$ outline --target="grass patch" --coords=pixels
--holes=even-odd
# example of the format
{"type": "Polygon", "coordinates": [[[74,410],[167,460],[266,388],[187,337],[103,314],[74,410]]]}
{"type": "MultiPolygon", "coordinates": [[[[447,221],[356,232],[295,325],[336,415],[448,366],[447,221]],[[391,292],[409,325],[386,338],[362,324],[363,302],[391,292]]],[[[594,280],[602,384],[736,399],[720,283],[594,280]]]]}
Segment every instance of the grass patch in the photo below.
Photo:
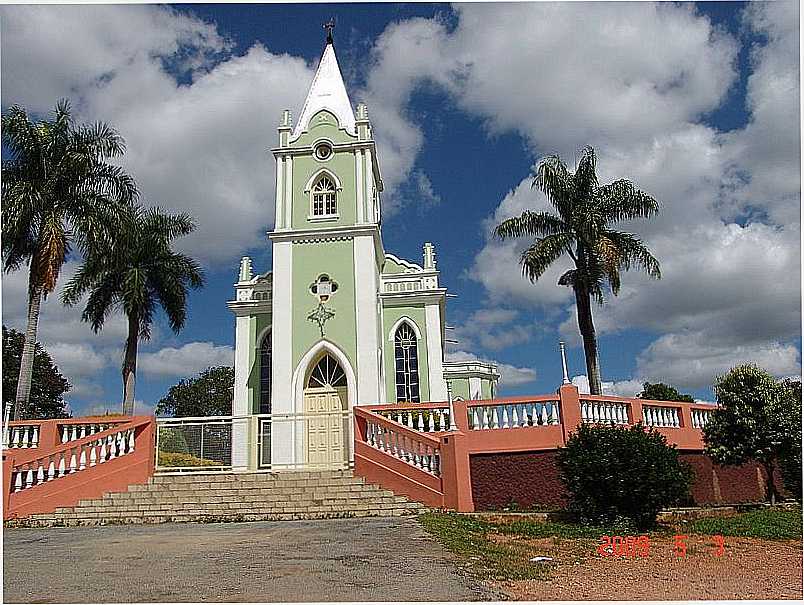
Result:
{"type": "Polygon", "coordinates": [[[709,535],[717,535],[754,538],[770,540],[802,540],[802,511],[801,507],[785,508],[775,508],[763,507],[758,509],[726,517],[707,518],[695,520],[689,524],[690,533],[709,535]]]}
{"type": "Polygon", "coordinates": [[[425,513],[418,518],[425,530],[437,537],[440,542],[463,559],[462,567],[480,579],[514,580],[544,578],[548,570],[542,565],[534,564],[529,561],[528,552],[525,548],[507,544],[495,544],[487,536],[494,531],[497,525],[472,517],[451,513],[425,513]]]}

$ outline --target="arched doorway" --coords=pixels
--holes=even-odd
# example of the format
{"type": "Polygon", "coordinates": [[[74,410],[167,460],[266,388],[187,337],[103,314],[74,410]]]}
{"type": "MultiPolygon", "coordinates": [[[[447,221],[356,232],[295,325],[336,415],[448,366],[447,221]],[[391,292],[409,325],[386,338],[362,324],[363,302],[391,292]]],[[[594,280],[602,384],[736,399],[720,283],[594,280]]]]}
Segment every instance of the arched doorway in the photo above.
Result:
{"type": "Polygon", "coordinates": [[[329,352],[325,352],[314,364],[307,377],[303,394],[305,421],[305,443],[306,463],[312,466],[343,466],[348,460],[348,454],[344,437],[348,435],[348,415],[344,412],[348,411],[348,390],[346,374],[340,364],[329,352]]]}

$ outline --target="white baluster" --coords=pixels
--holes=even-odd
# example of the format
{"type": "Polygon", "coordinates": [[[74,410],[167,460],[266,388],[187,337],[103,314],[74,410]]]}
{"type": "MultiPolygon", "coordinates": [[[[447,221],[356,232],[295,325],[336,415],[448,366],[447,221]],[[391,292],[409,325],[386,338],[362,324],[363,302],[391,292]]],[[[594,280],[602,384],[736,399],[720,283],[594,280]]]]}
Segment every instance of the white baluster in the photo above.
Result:
{"type": "Polygon", "coordinates": [[[102,439],[98,441],[101,444],[100,455],[98,462],[101,463],[106,462],[107,458],[106,440],[102,439]]]}
{"type": "Polygon", "coordinates": [[[33,427],[32,442],[33,446],[37,448],[39,441],[39,426],[37,425],[33,427]]]}
{"type": "Polygon", "coordinates": [[[42,464],[42,461],[40,459],[38,466],[38,468],[36,476],[36,481],[37,485],[43,483],[45,479],[45,473],[44,468],[42,464]]]}
{"type": "Polygon", "coordinates": [[[25,426],[23,429],[23,434],[22,447],[25,448],[31,447],[30,446],[29,427],[25,426]]]}
{"type": "Polygon", "coordinates": [[[65,457],[63,452],[59,457],[58,473],[58,477],[62,477],[66,474],[66,470],[65,457]]]}
{"type": "Polygon", "coordinates": [[[75,452],[74,450],[71,450],[70,464],[69,469],[69,473],[74,473],[77,469],[77,464],[75,452]]]}
{"type": "Polygon", "coordinates": [[[134,452],[135,448],[135,431],[132,427],[132,429],[129,429],[128,448],[129,453],[134,452]]]}
{"type": "Polygon", "coordinates": [[[108,435],[107,440],[109,448],[109,461],[117,457],[116,444],[112,435],[108,435]]]}
{"type": "Polygon", "coordinates": [[[540,403],[540,410],[539,425],[545,425],[549,424],[549,421],[547,411],[547,403],[540,403]]]}
{"type": "Polygon", "coordinates": [[[424,420],[423,415],[421,409],[420,411],[419,409],[417,418],[418,422],[417,430],[422,431],[424,430],[424,420]]]}
{"type": "Polygon", "coordinates": [[[22,490],[23,488],[22,474],[23,474],[21,470],[15,470],[16,476],[14,484],[14,491],[17,492],[22,490]]]}
{"type": "Polygon", "coordinates": [[[551,402],[550,405],[551,409],[550,420],[550,424],[559,424],[558,403],[556,402],[551,402]]]}
{"type": "Polygon", "coordinates": [[[73,441],[78,439],[77,425],[73,425],[72,428],[71,440],[73,440],[73,441]]]}
{"type": "Polygon", "coordinates": [[[66,443],[68,440],[68,426],[63,424],[62,429],[62,440],[61,438],[62,443],[66,443]]]}
{"type": "Polygon", "coordinates": [[[34,480],[34,474],[33,469],[32,469],[29,464],[26,479],[26,483],[25,487],[28,488],[32,487],[34,480]]]}
{"type": "Polygon", "coordinates": [[[490,412],[487,407],[484,406],[480,408],[481,413],[482,423],[480,428],[483,430],[488,429],[490,424],[490,417],[489,419],[490,412]]]}
{"type": "Polygon", "coordinates": [[[86,467],[86,451],[84,447],[82,447],[81,450],[79,461],[79,465],[78,470],[84,470],[86,467]]]}
{"type": "Polygon", "coordinates": [[[47,480],[50,481],[55,478],[56,472],[55,465],[53,460],[51,457],[50,462],[48,468],[47,480]]]}
{"type": "Polygon", "coordinates": [[[80,438],[82,438],[86,437],[86,433],[87,427],[86,425],[81,425],[80,438]]]}

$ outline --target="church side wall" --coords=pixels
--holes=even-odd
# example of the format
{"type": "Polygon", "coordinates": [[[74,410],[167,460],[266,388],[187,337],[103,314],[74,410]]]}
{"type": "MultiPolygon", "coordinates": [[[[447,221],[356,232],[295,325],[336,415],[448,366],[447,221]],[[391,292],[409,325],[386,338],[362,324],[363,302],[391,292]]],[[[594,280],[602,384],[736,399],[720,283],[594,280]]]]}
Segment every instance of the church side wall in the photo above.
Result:
{"type": "Polygon", "coordinates": [[[419,307],[409,306],[383,307],[385,333],[381,335],[384,349],[384,356],[386,383],[386,393],[389,402],[396,402],[395,364],[393,336],[390,332],[397,321],[403,317],[407,317],[415,323],[421,335],[417,343],[417,348],[420,394],[420,401],[425,402],[430,401],[429,369],[428,360],[426,322],[425,310],[423,306],[419,307]]]}
{"type": "Polygon", "coordinates": [[[266,330],[271,327],[271,314],[260,314],[250,318],[250,341],[251,345],[249,353],[249,360],[247,380],[248,382],[248,408],[253,415],[259,413],[260,403],[259,399],[260,393],[261,351],[262,337],[267,334],[266,330]]]}

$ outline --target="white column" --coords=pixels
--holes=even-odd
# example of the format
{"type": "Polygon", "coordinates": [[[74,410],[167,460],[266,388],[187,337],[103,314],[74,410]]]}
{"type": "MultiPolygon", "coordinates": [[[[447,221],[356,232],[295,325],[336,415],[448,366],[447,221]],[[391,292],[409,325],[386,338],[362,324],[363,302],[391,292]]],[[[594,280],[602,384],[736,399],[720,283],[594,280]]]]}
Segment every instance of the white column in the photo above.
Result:
{"type": "Polygon", "coordinates": [[[469,393],[470,399],[476,400],[482,398],[482,392],[481,381],[480,377],[473,376],[469,378],[469,393]]]}
{"type": "Polygon", "coordinates": [[[377,350],[380,345],[380,337],[378,333],[376,317],[377,307],[377,291],[378,279],[373,235],[362,235],[354,237],[353,244],[355,279],[357,350],[357,385],[356,402],[363,404],[381,402],[379,369],[377,361],[377,350]]]}
{"type": "MultiPolygon", "coordinates": [[[[250,334],[251,316],[236,316],[234,393],[232,415],[244,417],[250,414],[248,392],[248,376],[250,368],[250,349],[254,346],[250,341],[250,334]]],[[[240,418],[233,421],[232,434],[232,466],[234,471],[244,471],[248,469],[249,449],[249,438],[246,418],[240,418]]]]}
{"type": "Polygon", "coordinates": [[[443,369],[443,354],[440,309],[438,303],[425,306],[428,373],[430,392],[430,400],[435,402],[448,400],[447,387],[443,369]]]}
{"type": "Polygon", "coordinates": [[[364,159],[362,150],[355,150],[355,172],[356,194],[356,220],[357,224],[361,224],[365,222],[364,215],[365,206],[364,203],[363,166],[364,159]]]}
{"type": "MultiPolygon", "coordinates": [[[[292,242],[275,242],[273,244],[272,350],[272,414],[293,413],[294,409],[292,343],[292,242]]],[[[290,421],[273,426],[271,447],[272,463],[287,463],[293,459],[293,427],[290,421]]]]}
{"type": "Polygon", "coordinates": [[[366,149],[364,154],[365,160],[365,183],[367,202],[367,206],[370,210],[368,211],[369,215],[369,220],[372,222],[379,222],[379,212],[375,209],[373,199],[373,188],[374,184],[373,169],[372,154],[370,149],[366,149]]]}
{"type": "MultiPolygon", "coordinates": [[[[285,193],[283,203],[285,215],[284,228],[288,229],[292,228],[292,219],[293,197],[292,187],[293,183],[292,173],[293,159],[289,154],[285,159],[284,163],[285,167],[285,193]]],[[[276,249],[276,245],[274,245],[274,250],[276,249]]]]}
{"type": "Polygon", "coordinates": [[[275,229],[282,229],[284,226],[284,207],[283,203],[284,197],[284,162],[282,156],[276,157],[276,185],[275,208],[275,229]]]}

